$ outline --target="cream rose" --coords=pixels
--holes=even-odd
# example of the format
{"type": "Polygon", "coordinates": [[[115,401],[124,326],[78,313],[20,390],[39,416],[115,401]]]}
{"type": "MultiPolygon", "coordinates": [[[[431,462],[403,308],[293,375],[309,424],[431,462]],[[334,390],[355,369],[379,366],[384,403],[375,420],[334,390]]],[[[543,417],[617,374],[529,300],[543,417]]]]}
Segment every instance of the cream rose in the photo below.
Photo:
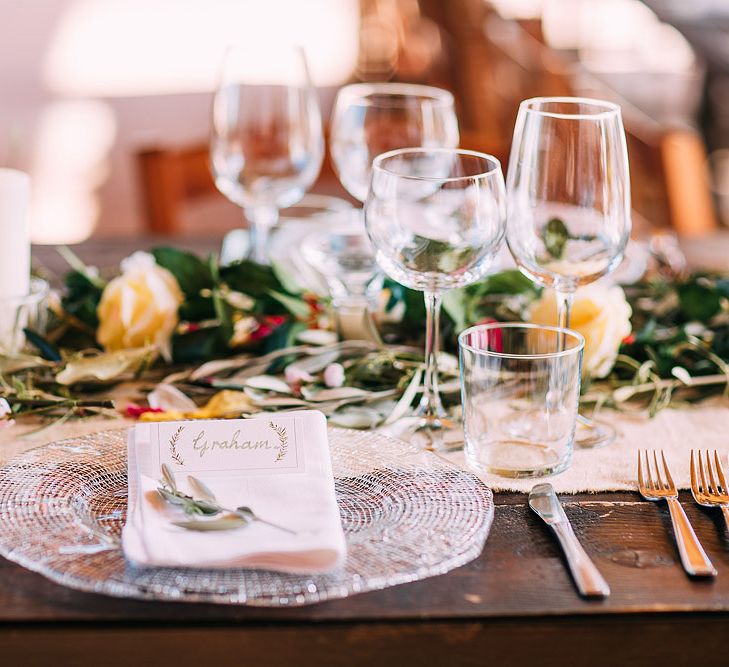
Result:
{"type": "MultiPolygon", "coordinates": [[[[579,288],[575,294],[571,315],[570,327],[583,335],[585,339],[585,347],[583,361],[583,373],[599,378],[607,376],[613,367],[621,342],[631,331],[630,317],[632,312],[621,286],[608,286],[597,283],[579,288]]],[[[530,311],[530,320],[537,324],[556,325],[558,321],[556,299],[554,291],[545,289],[539,300],[532,304],[530,311]]]]}
{"type": "Polygon", "coordinates": [[[153,256],[144,252],[136,252],[121,262],[121,275],[111,281],[104,289],[97,311],[100,323],[97,334],[97,340],[108,351],[141,347],[152,344],[156,345],[163,357],[170,359],[170,338],[178,322],[178,309],[184,297],[174,276],[167,270],[157,265],[153,256]]]}

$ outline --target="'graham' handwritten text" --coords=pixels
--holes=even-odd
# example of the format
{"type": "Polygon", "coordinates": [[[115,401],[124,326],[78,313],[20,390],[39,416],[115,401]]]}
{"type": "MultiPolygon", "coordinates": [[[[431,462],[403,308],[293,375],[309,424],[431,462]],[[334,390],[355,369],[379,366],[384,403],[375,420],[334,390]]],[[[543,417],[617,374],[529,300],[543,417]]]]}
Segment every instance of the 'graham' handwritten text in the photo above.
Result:
{"type": "Polygon", "coordinates": [[[210,441],[206,438],[206,434],[203,429],[193,438],[193,449],[198,452],[200,457],[204,457],[206,453],[214,451],[215,449],[226,450],[249,450],[272,449],[276,448],[276,445],[272,445],[268,440],[249,440],[239,441],[240,435],[240,430],[236,430],[230,439],[226,440],[214,440],[210,441]]]}

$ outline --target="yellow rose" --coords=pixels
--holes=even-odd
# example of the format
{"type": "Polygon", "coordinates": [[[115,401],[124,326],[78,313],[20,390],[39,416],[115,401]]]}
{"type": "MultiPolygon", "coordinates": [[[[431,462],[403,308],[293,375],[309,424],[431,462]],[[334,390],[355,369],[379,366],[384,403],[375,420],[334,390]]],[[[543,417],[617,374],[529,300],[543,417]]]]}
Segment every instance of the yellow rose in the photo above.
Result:
{"type": "MultiPolygon", "coordinates": [[[[583,373],[599,378],[607,376],[613,367],[621,342],[631,331],[630,317],[632,312],[621,287],[596,283],[579,288],[576,292],[572,308],[570,327],[584,336],[585,342],[583,361],[583,373]]],[[[553,290],[544,290],[539,300],[534,303],[530,310],[530,320],[536,324],[554,325],[558,323],[556,298],[553,290]]]]}
{"type": "Polygon", "coordinates": [[[100,323],[97,334],[97,340],[108,351],[155,345],[166,359],[170,359],[170,338],[178,322],[178,309],[184,297],[174,276],[167,270],[157,265],[151,253],[137,252],[121,262],[121,275],[111,281],[104,289],[97,311],[100,323]]]}

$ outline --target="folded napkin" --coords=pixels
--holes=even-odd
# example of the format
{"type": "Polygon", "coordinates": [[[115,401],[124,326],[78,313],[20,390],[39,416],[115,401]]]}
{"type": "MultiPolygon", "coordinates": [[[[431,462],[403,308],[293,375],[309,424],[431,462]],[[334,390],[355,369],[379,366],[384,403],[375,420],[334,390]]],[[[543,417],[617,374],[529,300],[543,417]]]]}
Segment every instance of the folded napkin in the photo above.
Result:
{"type": "MultiPolygon", "coordinates": [[[[122,543],[125,555],[132,564],[142,567],[259,568],[295,573],[316,573],[331,570],[342,564],[347,552],[335,497],[334,482],[329,452],[325,416],[319,411],[301,411],[240,420],[208,420],[139,424],[130,430],[128,442],[128,470],[129,490],[127,522],[123,530],[122,543]],[[258,518],[243,527],[222,531],[198,532],[175,526],[174,522],[191,521],[180,507],[164,501],[157,490],[161,485],[163,462],[168,465],[181,492],[199,499],[200,493],[189,480],[189,475],[199,480],[215,495],[216,503],[224,508],[250,507],[258,518]],[[294,534],[270,524],[290,529],[294,534]]],[[[209,521],[219,517],[200,517],[199,521],[209,521]]]]}

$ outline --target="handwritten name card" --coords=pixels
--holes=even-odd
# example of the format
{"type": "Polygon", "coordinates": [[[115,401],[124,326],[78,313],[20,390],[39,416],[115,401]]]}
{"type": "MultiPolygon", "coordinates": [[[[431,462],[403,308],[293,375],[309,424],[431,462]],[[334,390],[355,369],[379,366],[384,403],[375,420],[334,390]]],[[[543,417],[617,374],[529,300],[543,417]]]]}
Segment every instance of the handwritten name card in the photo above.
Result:
{"type": "Polygon", "coordinates": [[[303,429],[301,417],[292,415],[284,416],[270,415],[264,418],[233,420],[208,420],[160,423],[137,426],[135,432],[137,443],[148,438],[151,451],[157,454],[155,463],[165,463],[176,469],[187,472],[228,472],[257,474],[296,473],[305,471],[302,442],[303,429]]]}

